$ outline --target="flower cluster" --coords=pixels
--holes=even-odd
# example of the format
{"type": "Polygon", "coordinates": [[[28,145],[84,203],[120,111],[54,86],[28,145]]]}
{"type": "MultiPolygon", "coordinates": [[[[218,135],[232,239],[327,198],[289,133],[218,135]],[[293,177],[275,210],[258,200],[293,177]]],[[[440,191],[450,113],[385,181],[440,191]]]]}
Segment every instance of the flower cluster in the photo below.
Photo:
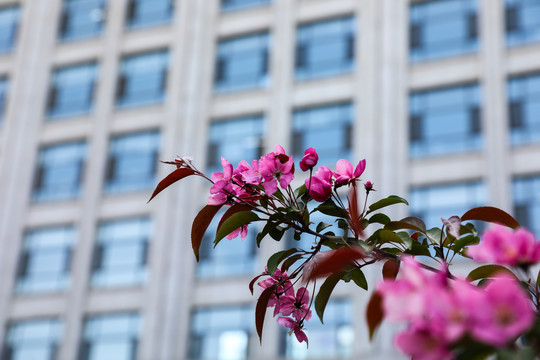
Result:
{"type": "Polygon", "coordinates": [[[312,315],[309,304],[309,292],[305,287],[301,287],[295,292],[294,287],[286,272],[282,273],[280,269],[276,269],[274,273],[269,278],[259,282],[258,285],[264,290],[271,287],[275,287],[267,306],[269,308],[274,307],[274,316],[281,314],[277,321],[279,325],[289,328],[295,335],[298,341],[308,344],[308,340],[307,336],[303,330],[304,321],[309,321],[312,315]]]}
{"type": "Polygon", "coordinates": [[[364,172],[366,165],[365,159],[359,162],[355,169],[353,171],[353,165],[348,161],[344,159],[340,159],[337,163],[335,172],[331,171],[327,166],[320,166],[314,174],[305,181],[305,184],[309,191],[309,195],[316,201],[323,202],[329,199],[332,194],[332,189],[351,183],[360,177],[364,172]]]}
{"type": "Polygon", "coordinates": [[[502,265],[517,266],[528,266],[537,263],[540,259],[540,242],[536,240],[534,234],[525,229],[521,228],[513,232],[509,229],[501,226],[496,225],[486,231],[483,235],[481,243],[476,246],[471,246],[466,253],[478,262],[490,262],[502,265]]]}
{"type": "Polygon", "coordinates": [[[395,345],[414,359],[452,359],[452,350],[456,348],[460,340],[467,336],[474,341],[490,346],[504,346],[512,342],[532,325],[534,318],[532,305],[516,280],[508,275],[495,276],[486,287],[477,287],[463,279],[448,279],[446,267],[440,271],[428,273],[420,264],[410,257],[402,257],[401,278],[397,280],[386,280],[380,284],[378,291],[382,295],[385,317],[391,321],[407,321],[408,328],[396,336],[395,345]]]}

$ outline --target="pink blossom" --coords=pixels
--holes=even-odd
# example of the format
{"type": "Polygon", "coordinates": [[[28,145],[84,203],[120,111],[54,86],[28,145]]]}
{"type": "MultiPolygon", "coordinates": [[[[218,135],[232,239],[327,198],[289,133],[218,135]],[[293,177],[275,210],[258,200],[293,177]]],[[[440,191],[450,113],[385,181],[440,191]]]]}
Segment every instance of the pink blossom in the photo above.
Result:
{"type": "Polygon", "coordinates": [[[274,194],[277,190],[277,186],[278,182],[283,189],[287,188],[287,187],[294,178],[294,164],[292,156],[285,155],[284,149],[280,145],[276,145],[276,152],[267,154],[268,155],[262,157],[259,161],[259,172],[264,179],[263,185],[266,193],[270,195],[274,194]]]}
{"type": "Polygon", "coordinates": [[[515,339],[532,326],[535,316],[529,300],[516,280],[507,275],[500,275],[493,279],[484,290],[485,298],[483,305],[476,308],[475,317],[475,321],[471,330],[473,337],[488,344],[498,346],[502,346],[515,339]]]}
{"type": "Polygon", "coordinates": [[[287,295],[283,297],[283,301],[280,307],[280,311],[284,316],[292,315],[299,322],[303,320],[308,321],[311,317],[312,313],[309,307],[309,291],[304,287],[297,289],[296,296],[287,295]]]}
{"type": "Polygon", "coordinates": [[[305,184],[308,189],[310,195],[315,201],[323,202],[330,198],[332,193],[332,171],[328,167],[324,166],[320,166],[316,172],[310,178],[306,179],[305,184]]]}
{"type": "Polygon", "coordinates": [[[287,317],[280,317],[277,319],[277,323],[282,326],[289,328],[295,335],[297,339],[300,343],[302,342],[306,342],[307,347],[308,345],[308,338],[304,331],[303,331],[301,325],[300,327],[299,322],[295,321],[291,318],[287,317]]]}
{"type": "Polygon", "coordinates": [[[367,181],[364,185],[364,187],[367,193],[369,193],[371,191],[376,191],[373,188],[373,183],[371,181],[367,181]]]}
{"type": "Polygon", "coordinates": [[[305,154],[300,162],[300,168],[304,171],[306,171],[313,168],[317,163],[319,158],[314,148],[310,147],[311,148],[306,149],[304,153],[305,154]]]}
{"type": "Polygon", "coordinates": [[[366,161],[365,159],[359,162],[353,173],[353,166],[349,161],[344,159],[339,159],[336,165],[336,171],[334,174],[336,177],[336,185],[341,186],[349,183],[360,177],[364,171],[366,167],[366,161]]]}
{"type": "Polygon", "coordinates": [[[440,337],[436,328],[431,324],[423,322],[414,324],[404,331],[398,334],[395,339],[395,345],[398,348],[413,359],[418,360],[437,360],[452,359],[453,357],[446,344],[440,337]]]}
{"type": "MultiPolygon", "coordinates": [[[[275,317],[281,310],[282,299],[287,296],[294,298],[294,288],[291,282],[290,282],[288,274],[285,272],[282,273],[280,269],[276,269],[270,278],[258,282],[258,284],[261,288],[263,290],[277,284],[282,284],[277,286],[274,292],[271,296],[267,305],[267,307],[275,307],[274,312],[275,317]]],[[[286,303],[289,300],[285,300],[286,303]]]]}
{"type": "Polygon", "coordinates": [[[534,235],[530,232],[522,228],[520,228],[514,232],[507,228],[496,225],[484,232],[482,239],[479,245],[469,247],[466,253],[476,261],[481,262],[493,262],[498,264],[514,266],[519,265],[530,265],[536,263],[540,260],[540,242],[536,240],[534,235]]]}
{"type": "Polygon", "coordinates": [[[236,229],[232,232],[230,234],[226,235],[226,238],[229,240],[235,239],[240,233],[241,239],[242,240],[244,240],[246,238],[248,231],[248,226],[246,225],[244,225],[236,229]]]}
{"type": "Polygon", "coordinates": [[[233,173],[233,167],[226,159],[222,157],[221,161],[223,168],[223,172],[216,172],[212,174],[211,178],[214,184],[210,189],[211,196],[209,196],[207,201],[208,205],[220,205],[225,203],[228,201],[229,197],[234,191],[231,183],[230,183],[233,173]]]}
{"type": "Polygon", "coordinates": [[[262,177],[258,170],[259,166],[257,161],[255,160],[252,161],[251,167],[248,162],[244,160],[242,160],[234,171],[234,174],[237,179],[248,184],[255,185],[259,185],[262,181],[262,177]]]}

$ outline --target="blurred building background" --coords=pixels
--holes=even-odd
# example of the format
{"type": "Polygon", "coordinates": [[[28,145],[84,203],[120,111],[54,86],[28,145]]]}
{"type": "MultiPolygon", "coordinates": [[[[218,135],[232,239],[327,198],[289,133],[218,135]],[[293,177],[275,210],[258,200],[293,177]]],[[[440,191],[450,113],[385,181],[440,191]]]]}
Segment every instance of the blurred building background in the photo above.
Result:
{"type": "MultiPolygon", "coordinates": [[[[383,329],[371,344],[363,320],[367,294],[352,287],[338,287],[327,311],[324,328],[315,317],[307,325],[311,343],[308,352],[268,317],[262,348],[253,329],[254,297],[248,292],[248,281],[263,270],[266,257],[295,240],[266,241],[259,250],[250,239],[225,241],[212,251],[209,238],[197,265],[190,247],[190,222],[205,202],[208,185],[193,177],[146,204],[154,185],[172,169],[156,161],[191,154],[202,170],[219,170],[221,154],[234,164],[243,159],[254,159],[281,144],[299,160],[305,147],[316,146],[323,164],[333,167],[338,158],[369,161],[364,180],[375,181],[375,197],[395,194],[408,197],[412,206],[393,209],[391,216],[421,215],[434,227],[440,216],[460,215],[468,208],[488,203],[510,211],[540,236],[540,0],[0,0],[0,335],[3,360],[123,360],[214,359],[395,358],[390,329],[383,329]]],[[[376,271],[366,273],[375,283],[376,271]]]]}

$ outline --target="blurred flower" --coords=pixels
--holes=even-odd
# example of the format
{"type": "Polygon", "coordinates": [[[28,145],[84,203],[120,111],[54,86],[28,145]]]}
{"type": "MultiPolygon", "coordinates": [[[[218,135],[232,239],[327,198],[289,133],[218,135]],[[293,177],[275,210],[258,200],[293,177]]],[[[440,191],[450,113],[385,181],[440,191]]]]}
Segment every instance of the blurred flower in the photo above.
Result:
{"type": "Polygon", "coordinates": [[[353,166],[349,161],[344,159],[339,159],[336,165],[336,171],[334,174],[336,177],[336,185],[341,186],[347,184],[356,179],[360,177],[364,171],[366,166],[366,161],[365,159],[359,162],[353,173],[353,166]]]}
{"type": "Polygon", "coordinates": [[[310,195],[315,201],[323,202],[330,198],[332,193],[332,171],[328,167],[324,166],[320,166],[316,172],[310,178],[306,179],[305,184],[308,189],[310,195]]]}
{"type": "Polygon", "coordinates": [[[312,313],[309,307],[309,291],[304,287],[300,287],[297,291],[295,296],[286,295],[283,299],[283,301],[280,307],[280,311],[284,316],[292,315],[299,322],[303,320],[308,321],[311,317],[312,313]]]}
{"type": "Polygon", "coordinates": [[[306,171],[312,168],[317,164],[319,157],[314,148],[310,147],[311,148],[306,149],[304,153],[305,154],[300,162],[300,168],[304,171],[306,171]]]}
{"type": "Polygon", "coordinates": [[[236,229],[232,232],[230,234],[226,235],[227,240],[231,240],[237,237],[238,237],[239,233],[241,236],[241,240],[243,240],[246,238],[248,231],[248,226],[246,225],[244,225],[236,229]]]}
{"type": "Polygon", "coordinates": [[[277,323],[282,326],[289,328],[295,335],[297,339],[300,343],[302,342],[306,342],[307,347],[308,345],[308,340],[307,336],[302,329],[298,322],[294,321],[292,318],[286,317],[280,317],[277,319],[277,323]]]}

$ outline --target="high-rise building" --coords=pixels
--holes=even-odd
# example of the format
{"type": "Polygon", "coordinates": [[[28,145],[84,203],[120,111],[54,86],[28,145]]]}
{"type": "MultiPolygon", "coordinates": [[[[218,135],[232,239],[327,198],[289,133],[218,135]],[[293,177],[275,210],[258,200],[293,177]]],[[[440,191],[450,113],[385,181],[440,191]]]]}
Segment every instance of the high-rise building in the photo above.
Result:
{"type": "MultiPolygon", "coordinates": [[[[280,144],[298,160],[306,146],[318,148],[322,164],[332,166],[339,158],[368,161],[365,179],[375,182],[376,196],[395,194],[409,198],[411,205],[394,208],[392,216],[420,215],[436,226],[440,216],[460,215],[469,207],[486,204],[502,207],[540,234],[540,0],[4,0],[0,0],[0,332],[2,360],[137,360],[214,359],[396,358],[390,328],[382,328],[374,342],[369,342],[363,316],[368,295],[352,285],[337,287],[323,327],[314,316],[307,326],[311,344],[308,351],[267,316],[262,347],[254,331],[254,298],[247,289],[250,278],[264,270],[265,258],[295,240],[265,241],[258,250],[253,239],[224,241],[213,250],[208,236],[197,265],[190,247],[190,222],[205,202],[209,184],[191,177],[146,204],[154,185],[172,169],[156,160],[191,154],[201,169],[219,170],[221,155],[233,163],[257,158],[280,144]]],[[[365,273],[373,284],[379,276],[377,268],[365,273]]]]}

